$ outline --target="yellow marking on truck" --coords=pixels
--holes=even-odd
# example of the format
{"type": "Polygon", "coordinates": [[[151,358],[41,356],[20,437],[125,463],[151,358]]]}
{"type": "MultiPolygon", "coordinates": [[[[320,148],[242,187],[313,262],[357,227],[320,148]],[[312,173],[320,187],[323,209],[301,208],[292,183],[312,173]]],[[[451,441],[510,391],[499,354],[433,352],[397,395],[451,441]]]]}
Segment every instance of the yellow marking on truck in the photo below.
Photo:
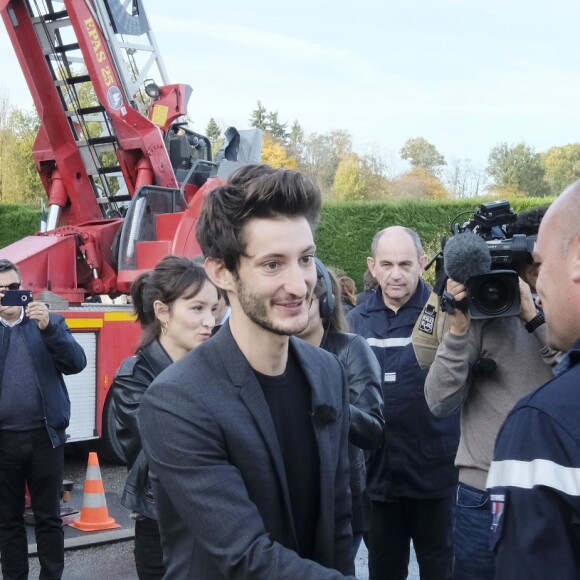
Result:
{"type": "Polygon", "coordinates": [[[107,321],[136,321],[136,316],[128,312],[104,312],[104,319],[107,321]]]}
{"type": "Polygon", "coordinates": [[[67,318],[65,320],[67,324],[70,329],[93,328],[102,328],[104,323],[102,318],[67,318]]]}

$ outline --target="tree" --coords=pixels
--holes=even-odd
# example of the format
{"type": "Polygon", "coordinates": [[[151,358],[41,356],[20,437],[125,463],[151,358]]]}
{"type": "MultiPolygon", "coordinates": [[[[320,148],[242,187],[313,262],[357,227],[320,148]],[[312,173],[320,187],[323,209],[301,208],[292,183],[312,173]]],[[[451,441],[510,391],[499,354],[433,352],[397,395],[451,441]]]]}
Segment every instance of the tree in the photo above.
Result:
{"type": "Polygon", "coordinates": [[[0,201],[16,203],[35,203],[46,195],[36,169],[32,155],[32,149],[39,126],[39,119],[35,111],[26,112],[10,106],[8,97],[0,95],[0,201]]]}
{"type": "Polygon", "coordinates": [[[258,128],[264,131],[268,130],[267,120],[268,112],[265,106],[262,105],[261,101],[258,100],[256,109],[252,112],[250,117],[249,122],[252,127],[258,128]]]}
{"type": "Polygon", "coordinates": [[[408,161],[414,167],[420,167],[429,173],[436,175],[439,173],[441,166],[447,165],[444,156],[437,150],[435,146],[422,137],[412,138],[407,140],[400,151],[401,158],[408,161]]]}
{"type": "Polygon", "coordinates": [[[302,157],[302,154],[304,146],[304,137],[305,139],[304,131],[301,126],[298,120],[294,120],[293,124],[292,124],[288,138],[287,147],[288,154],[293,157],[300,161],[302,157]]]}
{"type": "Polygon", "coordinates": [[[444,174],[444,180],[448,190],[452,197],[457,198],[466,198],[480,195],[486,183],[486,175],[484,171],[474,168],[470,159],[452,159],[448,165],[448,167],[444,174]]]}
{"type": "Polygon", "coordinates": [[[279,120],[278,113],[277,111],[273,112],[271,111],[267,113],[267,123],[266,121],[267,130],[272,136],[282,144],[286,143],[288,136],[287,127],[287,123],[281,123],[279,120]]]}
{"type": "Polygon", "coordinates": [[[312,181],[327,195],[331,192],[337,168],[341,159],[352,152],[352,146],[350,134],[344,130],[335,130],[324,134],[311,134],[304,142],[303,153],[300,167],[307,177],[312,181]]]}
{"type": "Polygon", "coordinates": [[[566,145],[559,147],[553,147],[543,154],[543,160],[545,172],[545,180],[549,187],[551,195],[558,195],[569,185],[580,178],[580,144],[575,143],[566,145]]]}
{"type": "Polygon", "coordinates": [[[215,158],[216,153],[220,150],[224,143],[224,139],[220,128],[217,124],[213,116],[209,121],[206,130],[206,135],[211,143],[212,153],[212,157],[215,158]]]}
{"type": "Polygon", "coordinates": [[[288,156],[282,145],[274,139],[272,135],[266,132],[263,137],[261,161],[273,167],[297,170],[298,168],[298,163],[296,159],[288,156]]]}
{"type": "Polygon", "coordinates": [[[510,146],[504,142],[493,147],[488,158],[487,174],[494,180],[494,185],[490,188],[502,197],[519,196],[530,196],[539,197],[547,195],[550,191],[544,179],[545,172],[544,170],[542,156],[531,147],[522,142],[514,146],[510,146]]]}
{"type": "Polygon", "coordinates": [[[333,189],[335,194],[338,199],[345,201],[359,200],[364,198],[365,188],[362,161],[360,157],[355,153],[351,153],[340,160],[334,178],[333,189]]]}
{"type": "Polygon", "coordinates": [[[448,199],[448,193],[440,179],[432,174],[422,167],[416,166],[401,176],[392,183],[392,197],[397,198],[428,199],[448,199]]]}

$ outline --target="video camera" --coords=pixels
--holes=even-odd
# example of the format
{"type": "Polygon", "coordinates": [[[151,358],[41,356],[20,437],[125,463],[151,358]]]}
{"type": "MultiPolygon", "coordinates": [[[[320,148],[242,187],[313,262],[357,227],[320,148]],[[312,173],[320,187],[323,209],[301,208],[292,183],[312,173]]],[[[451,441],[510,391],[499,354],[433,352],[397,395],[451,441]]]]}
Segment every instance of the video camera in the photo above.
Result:
{"type": "Polygon", "coordinates": [[[485,319],[497,317],[517,315],[520,311],[519,279],[517,271],[521,265],[532,261],[531,256],[537,236],[529,236],[522,234],[510,234],[509,225],[517,221],[517,216],[512,210],[508,201],[500,200],[481,204],[469,221],[462,224],[454,223],[452,227],[453,238],[442,240],[442,253],[437,260],[436,267],[437,282],[436,288],[441,298],[441,307],[449,312],[456,308],[467,310],[473,319],[485,319]],[[445,290],[445,283],[448,277],[466,285],[469,296],[465,304],[457,303],[445,290]],[[471,233],[477,235],[485,244],[468,236],[454,236],[471,233]]]}

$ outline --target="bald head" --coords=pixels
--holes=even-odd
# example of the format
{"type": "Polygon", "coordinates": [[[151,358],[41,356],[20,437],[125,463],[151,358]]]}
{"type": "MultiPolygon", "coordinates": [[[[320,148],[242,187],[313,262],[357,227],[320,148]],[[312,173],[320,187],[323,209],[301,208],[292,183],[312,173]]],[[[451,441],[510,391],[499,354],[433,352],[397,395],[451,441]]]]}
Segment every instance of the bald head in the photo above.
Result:
{"type": "Polygon", "coordinates": [[[420,259],[423,254],[423,251],[421,241],[416,231],[410,228],[399,226],[390,226],[376,233],[371,244],[371,254],[373,258],[376,257],[377,248],[382,237],[385,236],[392,238],[396,238],[402,235],[403,237],[406,235],[410,237],[417,252],[417,257],[420,259]]]}
{"type": "Polygon", "coordinates": [[[561,248],[563,252],[567,251],[571,242],[580,234],[580,180],[576,180],[572,185],[568,186],[552,204],[546,213],[545,219],[556,220],[559,224],[559,232],[561,248]]]}
{"type": "Polygon", "coordinates": [[[422,247],[419,237],[415,231],[401,226],[393,226],[376,233],[371,246],[372,256],[367,259],[368,268],[377,281],[381,289],[384,304],[396,312],[402,306],[412,297],[416,290],[419,280],[427,259],[422,253],[422,247]]]}
{"type": "Polygon", "coordinates": [[[551,346],[566,352],[580,337],[580,219],[580,181],[577,181],[565,190],[549,208],[540,226],[538,237],[534,251],[534,259],[539,265],[539,272],[536,287],[540,303],[543,309],[547,324],[548,340],[551,346]]]}

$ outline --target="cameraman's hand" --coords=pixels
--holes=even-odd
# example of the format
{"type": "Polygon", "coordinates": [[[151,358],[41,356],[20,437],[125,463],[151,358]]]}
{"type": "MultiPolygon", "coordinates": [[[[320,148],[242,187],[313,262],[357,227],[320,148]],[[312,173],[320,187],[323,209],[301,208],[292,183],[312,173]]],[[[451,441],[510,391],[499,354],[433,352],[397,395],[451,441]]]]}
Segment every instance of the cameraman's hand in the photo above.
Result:
{"type": "MultiPolygon", "coordinates": [[[[449,326],[449,330],[452,334],[460,336],[466,334],[470,325],[470,317],[469,313],[458,308],[455,308],[455,312],[448,314],[449,326]]],[[[451,279],[448,278],[446,288],[448,293],[450,293],[454,298],[456,302],[467,299],[467,290],[464,284],[462,284],[451,279]]]]}
{"type": "Polygon", "coordinates": [[[530,287],[522,278],[519,278],[519,286],[521,306],[519,317],[526,323],[532,320],[537,314],[537,310],[533,298],[530,287]]]}
{"type": "Polygon", "coordinates": [[[45,303],[34,301],[30,302],[26,308],[26,315],[30,320],[34,320],[38,326],[41,331],[46,329],[49,323],[49,312],[48,308],[45,303]]]}

